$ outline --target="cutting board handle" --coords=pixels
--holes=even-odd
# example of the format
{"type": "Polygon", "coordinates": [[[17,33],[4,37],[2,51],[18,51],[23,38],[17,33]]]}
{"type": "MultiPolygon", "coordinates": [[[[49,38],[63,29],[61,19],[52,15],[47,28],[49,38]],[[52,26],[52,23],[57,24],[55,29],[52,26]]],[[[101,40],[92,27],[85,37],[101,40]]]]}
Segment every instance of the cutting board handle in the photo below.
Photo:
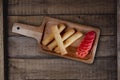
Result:
{"type": "Polygon", "coordinates": [[[20,34],[25,36],[34,38],[39,42],[40,42],[42,35],[42,31],[40,27],[37,27],[24,24],[18,23],[14,23],[12,28],[12,32],[20,34]]]}

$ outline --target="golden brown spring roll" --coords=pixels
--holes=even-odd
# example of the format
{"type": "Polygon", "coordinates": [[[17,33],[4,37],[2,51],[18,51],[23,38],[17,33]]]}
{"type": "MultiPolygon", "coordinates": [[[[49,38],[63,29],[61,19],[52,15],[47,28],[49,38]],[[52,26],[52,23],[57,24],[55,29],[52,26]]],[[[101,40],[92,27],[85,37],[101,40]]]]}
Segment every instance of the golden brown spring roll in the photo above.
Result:
{"type": "Polygon", "coordinates": [[[67,54],[67,51],[63,43],[62,39],[60,35],[60,33],[56,24],[55,26],[51,27],[52,32],[56,41],[58,46],[61,53],[61,55],[63,55],[67,54]]]}
{"type": "MultiPolygon", "coordinates": [[[[75,33],[75,30],[74,29],[70,29],[64,33],[62,37],[62,41],[64,41],[68,38],[73,34],[75,33]]],[[[50,48],[48,49],[52,51],[54,47],[55,48],[57,45],[57,44],[55,40],[53,41],[46,47],[50,48]]]]}
{"type": "MultiPolygon", "coordinates": [[[[54,39],[54,35],[52,33],[49,35],[44,39],[43,38],[42,44],[45,46],[54,39]]],[[[58,26],[60,34],[65,28],[65,25],[64,24],[59,24],[58,26]]]]}
{"type": "MultiPolygon", "coordinates": [[[[70,37],[64,42],[64,47],[66,48],[78,39],[83,35],[81,32],[77,32],[70,37]]],[[[59,47],[56,47],[54,51],[58,53],[60,53],[60,51],[59,47]]]]}

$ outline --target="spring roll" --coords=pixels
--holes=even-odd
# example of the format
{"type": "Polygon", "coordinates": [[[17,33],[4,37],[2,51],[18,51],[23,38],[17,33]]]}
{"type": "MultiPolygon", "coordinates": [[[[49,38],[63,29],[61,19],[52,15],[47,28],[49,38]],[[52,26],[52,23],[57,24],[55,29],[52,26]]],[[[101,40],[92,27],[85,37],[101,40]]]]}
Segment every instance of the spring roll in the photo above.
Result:
{"type": "MultiPolygon", "coordinates": [[[[62,41],[64,41],[68,38],[73,34],[75,33],[75,30],[74,29],[70,29],[64,33],[62,37],[62,41]]],[[[55,40],[53,41],[46,47],[50,48],[48,49],[52,51],[57,45],[56,41],[55,40]]]]}
{"type": "MultiPolygon", "coordinates": [[[[78,39],[83,35],[81,32],[77,32],[74,34],[64,42],[64,47],[66,48],[78,39]]],[[[55,52],[60,53],[60,51],[59,47],[56,47],[54,50],[55,52]]]]}
{"type": "Polygon", "coordinates": [[[63,55],[67,54],[67,51],[63,43],[63,41],[60,35],[60,33],[56,24],[55,26],[51,27],[52,32],[56,41],[58,46],[61,53],[61,55],[63,55]]]}
{"type": "MultiPolygon", "coordinates": [[[[49,35],[44,39],[43,38],[42,44],[45,46],[54,39],[54,35],[52,33],[49,35]]],[[[65,28],[65,25],[64,24],[59,24],[58,26],[60,34],[65,28]]]]}

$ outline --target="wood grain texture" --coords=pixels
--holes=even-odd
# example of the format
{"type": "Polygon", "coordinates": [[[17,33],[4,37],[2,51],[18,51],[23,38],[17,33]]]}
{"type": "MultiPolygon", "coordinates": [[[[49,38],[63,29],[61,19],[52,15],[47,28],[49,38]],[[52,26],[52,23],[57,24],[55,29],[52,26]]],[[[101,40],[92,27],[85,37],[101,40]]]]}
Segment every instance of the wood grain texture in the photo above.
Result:
{"type": "MultiPolygon", "coordinates": [[[[8,46],[9,52],[8,50],[9,54],[9,57],[20,58],[56,58],[56,56],[51,55],[43,53],[39,53],[39,50],[37,45],[38,45],[37,41],[34,39],[22,36],[13,36],[9,37],[9,42],[8,46]]],[[[101,36],[99,42],[97,51],[96,56],[97,57],[110,57],[118,55],[116,53],[116,44],[117,46],[116,41],[116,36],[101,36]]]]}
{"type": "Polygon", "coordinates": [[[2,0],[0,0],[0,79],[3,80],[4,80],[4,51],[3,38],[3,4],[2,0]]]}
{"type": "Polygon", "coordinates": [[[8,7],[9,7],[8,11],[9,15],[33,15],[48,14],[115,14],[116,12],[116,4],[113,3],[116,3],[116,0],[91,0],[93,1],[87,0],[75,0],[77,1],[71,0],[61,0],[63,1],[59,0],[9,0],[8,7]]]}
{"type": "Polygon", "coordinates": [[[49,79],[47,80],[54,79],[71,79],[78,80],[76,79],[83,80],[116,80],[117,73],[115,72],[117,71],[116,66],[117,66],[115,58],[106,58],[98,59],[97,57],[94,64],[90,65],[79,62],[74,61],[65,59],[9,59],[9,70],[10,68],[9,75],[10,73],[9,79],[12,80],[36,80],[49,79]]]}
{"type": "MultiPolygon", "coordinates": [[[[101,29],[101,35],[116,35],[116,15],[53,15],[49,16],[52,17],[60,19],[69,21],[81,24],[93,26],[101,29]]],[[[18,22],[27,24],[36,26],[40,26],[41,22],[42,22],[43,16],[8,16],[8,21],[9,31],[9,35],[17,35],[11,32],[13,24],[13,23],[18,22]]]]}
{"type": "Polygon", "coordinates": [[[117,65],[118,63],[117,67],[118,71],[117,72],[118,80],[120,80],[120,0],[116,0],[118,1],[117,4],[117,65]]]}
{"type": "MultiPolygon", "coordinates": [[[[65,0],[9,0],[8,3],[8,14],[9,40],[9,45],[8,43],[9,51],[9,58],[10,56],[9,63],[9,79],[12,80],[38,80],[49,79],[47,80],[54,79],[59,79],[90,80],[116,80],[117,78],[117,68],[116,54],[117,52],[116,45],[118,45],[118,53],[120,49],[119,42],[120,44],[120,42],[119,38],[116,38],[116,32],[119,33],[115,30],[120,28],[118,27],[117,29],[116,20],[116,6],[117,0],[65,0]],[[62,58],[58,58],[58,57],[38,52],[37,43],[34,39],[29,38],[11,33],[11,28],[14,22],[19,22],[32,25],[39,26],[41,22],[43,17],[41,17],[46,15],[52,17],[59,18],[65,20],[66,20],[92,26],[98,27],[102,30],[101,35],[98,47],[94,64],[90,65],[85,64],[80,62],[70,60],[62,58]],[[23,59],[17,59],[19,58],[25,58],[23,59]],[[117,43],[116,39],[118,39],[117,43]],[[30,59],[27,58],[32,58],[30,59]]],[[[118,74],[120,71],[119,66],[120,68],[119,61],[118,64],[118,74]]]]}

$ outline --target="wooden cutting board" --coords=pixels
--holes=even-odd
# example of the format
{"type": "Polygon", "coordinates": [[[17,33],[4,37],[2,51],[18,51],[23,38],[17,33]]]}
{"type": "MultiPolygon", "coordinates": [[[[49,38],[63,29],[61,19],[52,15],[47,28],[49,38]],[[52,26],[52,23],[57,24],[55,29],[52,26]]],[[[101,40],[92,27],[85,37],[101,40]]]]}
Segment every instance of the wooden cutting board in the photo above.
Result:
{"type": "MultiPolygon", "coordinates": [[[[12,30],[12,32],[16,33],[29,37],[35,38],[37,40],[39,49],[40,49],[40,52],[51,54],[63,57],[70,59],[71,59],[75,60],[80,61],[91,64],[92,63],[93,63],[96,51],[99,38],[100,34],[100,30],[97,28],[96,28],[89,26],[78,24],[66,21],[61,20],[48,17],[44,17],[41,25],[37,27],[36,26],[32,26],[24,24],[18,23],[14,23],[12,30]],[[84,34],[90,31],[95,31],[96,33],[96,37],[93,44],[92,48],[89,54],[89,55],[86,56],[86,58],[82,59],[78,57],[75,55],[77,48],[79,45],[82,39],[82,38],[79,39],[72,44],[67,48],[68,54],[64,55],[59,54],[52,51],[49,51],[47,47],[42,45],[41,42],[45,37],[46,36],[50,34],[51,32],[51,26],[60,24],[61,23],[62,23],[66,25],[67,27],[67,29],[66,30],[70,28],[74,28],[74,29],[83,33],[84,34]]],[[[83,36],[84,38],[84,35],[83,36]]]]}

